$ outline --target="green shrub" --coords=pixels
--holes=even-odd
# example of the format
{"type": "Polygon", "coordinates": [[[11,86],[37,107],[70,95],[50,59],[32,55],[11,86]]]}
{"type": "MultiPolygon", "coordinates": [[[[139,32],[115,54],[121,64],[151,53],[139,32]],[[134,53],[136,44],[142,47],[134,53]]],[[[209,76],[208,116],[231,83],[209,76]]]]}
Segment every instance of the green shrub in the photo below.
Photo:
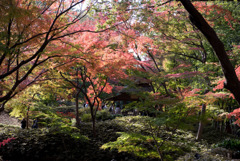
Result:
{"type": "Polygon", "coordinates": [[[53,109],[56,111],[66,113],[70,112],[74,112],[76,107],[75,105],[73,106],[59,106],[53,109]]]}
{"type": "Polygon", "coordinates": [[[101,120],[102,121],[114,119],[114,116],[107,110],[100,110],[102,111],[98,111],[96,115],[96,118],[99,122],[101,120]]]}
{"type": "Polygon", "coordinates": [[[216,147],[221,147],[232,150],[236,150],[236,151],[240,149],[240,140],[238,139],[226,139],[221,142],[217,144],[216,143],[216,147]]]}
{"type": "Polygon", "coordinates": [[[84,113],[81,117],[81,120],[84,122],[91,122],[92,121],[91,114],[87,113],[85,115],[84,113]]]}
{"type": "Polygon", "coordinates": [[[117,114],[113,115],[115,117],[113,118],[122,117],[124,116],[121,114],[117,114]]]}
{"type": "Polygon", "coordinates": [[[0,148],[0,153],[4,160],[56,160],[54,159],[61,160],[72,160],[75,158],[79,158],[84,156],[87,151],[86,147],[90,147],[87,137],[80,135],[79,130],[73,129],[67,129],[70,131],[66,131],[66,129],[56,131],[47,129],[38,129],[24,130],[20,129],[20,130],[7,133],[0,136],[0,140],[1,140],[13,137],[16,139],[10,141],[10,142],[0,148]]]}
{"type": "Polygon", "coordinates": [[[111,150],[116,149],[120,152],[124,151],[125,152],[132,153],[137,156],[143,158],[158,158],[162,157],[162,159],[167,160],[175,160],[173,159],[177,156],[175,154],[180,155],[184,154],[183,149],[182,151],[181,147],[177,146],[170,141],[163,140],[162,138],[156,137],[153,140],[153,137],[149,135],[144,135],[137,133],[133,133],[119,132],[118,134],[122,135],[114,142],[109,142],[105,144],[100,148],[105,149],[111,148],[109,149],[111,150]],[[156,151],[157,147],[158,146],[161,156],[159,154],[157,150],[156,151]]]}
{"type": "Polygon", "coordinates": [[[90,114],[90,107],[86,107],[84,108],[80,108],[79,111],[79,115],[82,116],[84,114],[90,114]]]}
{"type": "MultiPolygon", "coordinates": [[[[147,143],[153,140],[151,137],[152,136],[145,136],[140,134],[134,133],[129,133],[119,132],[118,134],[122,135],[119,137],[118,137],[117,141],[111,142],[105,144],[100,148],[107,149],[107,148],[114,149],[118,149],[119,152],[123,151],[133,153],[137,156],[147,158],[147,157],[154,158],[159,158],[159,156],[156,150],[151,148],[149,144],[147,143]]],[[[162,140],[160,138],[156,141],[162,142],[162,140]]]]}

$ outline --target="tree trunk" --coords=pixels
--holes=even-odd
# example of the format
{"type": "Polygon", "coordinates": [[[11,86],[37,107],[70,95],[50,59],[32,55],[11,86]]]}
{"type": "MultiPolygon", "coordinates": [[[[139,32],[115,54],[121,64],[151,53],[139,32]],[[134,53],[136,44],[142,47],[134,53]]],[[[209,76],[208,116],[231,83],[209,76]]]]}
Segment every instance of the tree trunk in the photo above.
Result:
{"type": "Polygon", "coordinates": [[[163,86],[165,91],[168,97],[169,95],[170,97],[170,94],[167,88],[167,87],[165,80],[162,84],[162,86],[163,86]]]}
{"type": "Polygon", "coordinates": [[[27,112],[26,121],[27,129],[29,129],[29,113],[30,105],[28,105],[27,112]]]}
{"type": "Polygon", "coordinates": [[[80,123],[79,114],[79,110],[78,112],[79,108],[79,97],[80,91],[81,90],[77,89],[78,90],[76,94],[76,126],[79,127],[80,127],[80,123]]]}
{"type": "MultiPolygon", "coordinates": [[[[79,96],[80,92],[81,92],[79,88],[76,88],[76,92],[77,90],[76,95],[76,99],[75,97],[76,101],[75,99],[76,103],[76,126],[79,127],[80,127],[79,110],[78,112],[79,108],[79,96]]],[[[79,81],[78,74],[79,70],[77,67],[76,72],[76,77],[77,87],[79,87],[79,81]]]]}
{"type": "Polygon", "coordinates": [[[0,112],[3,112],[5,108],[4,109],[6,102],[4,102],[0,104],[0,112]]]}
{"type": "Polygon", "coordinates": [[[93,136],[96,137],[96,129],[95,125],[96,123],[95,118],[96,117],[92,118],[92,124],[93,136]]]}
{"type": "Polygon", "coordinates": [[[239,105],[240,105],[240,84],[235,72],[234,68],[231,63],[227,55],[223,44],[219,38],[218,37],[215,31],[210,26],[202,16],[196,9],[189,0],[180,0],[183,5],[190,15],[189,16],[190,19],[193,24],[202,32],[209,42],[214,50],[218,58],[222,68],[222,70],[226,80],[224,84],[224,87],[229,90],[233,94],[239,105]]]}
{"type": "Polygon", "coordinates": [[[206,108],[206,104],[202,104],[201,115],[201,119],[199,123],[199,126],[197,135],[196,140],[200,140],[202,136],[203,129],[204,125],[204,121],[202,120],[205,114],[206,108]]]}
{"type": "Polygon", "coordinates": [[[227,133],[232,134],[232,128],[230,122],[231,121],[226,121],[225,126],[226,124],[225,130],[227,133]]]}
{"type": "Polygon", "coordinates": [[[90,103],[89,101],[90,108],[91,112],[90,110],[91,114],[92,122],[92,127],[93,137],[96,137],[96,130],[95,126],[96,122],[96,115],[94,115],[94,105],[90,104],[90,103]]]}
{"type": "Polygon", "coordinates": [[[96,121],[95,117],[92,113],[92,125],[93,137],[96,137],[96,126],[95,128],[96,121]]]}

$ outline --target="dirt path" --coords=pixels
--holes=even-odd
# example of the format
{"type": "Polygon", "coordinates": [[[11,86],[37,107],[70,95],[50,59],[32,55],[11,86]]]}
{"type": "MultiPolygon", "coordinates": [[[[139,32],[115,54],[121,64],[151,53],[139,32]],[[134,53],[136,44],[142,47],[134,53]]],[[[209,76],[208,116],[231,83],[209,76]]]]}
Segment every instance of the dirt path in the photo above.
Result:
{"type": "Polygon", "coordinates": [[[3,111],[3,112],[0,113],[0,124],[13,125],[19,126],[20,128],[20,122],[17,118],[11,117],[10,118],[9,114],[3,111]]]}

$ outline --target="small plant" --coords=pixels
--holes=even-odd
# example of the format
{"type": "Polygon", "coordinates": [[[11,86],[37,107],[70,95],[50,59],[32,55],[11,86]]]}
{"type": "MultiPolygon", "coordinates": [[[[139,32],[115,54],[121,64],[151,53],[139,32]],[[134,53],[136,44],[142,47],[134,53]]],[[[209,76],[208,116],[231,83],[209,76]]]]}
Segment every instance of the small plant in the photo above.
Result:
{"type": "Polygon", "coordinates": [[[240,140],[238,139],[226,139],[221,142],[217,144],[216,143],[216,147],[223,147],[224,148],[238,151],[240,148],[240,140]]]}
{"type": "Polygon", "coordinates": [[[4,146],[12,140],[16,139],[12,137],[13,138],[10,138],[6,139],[1,142],[0,143],[0,149],[2,145],[3,146],[4,146]]]}

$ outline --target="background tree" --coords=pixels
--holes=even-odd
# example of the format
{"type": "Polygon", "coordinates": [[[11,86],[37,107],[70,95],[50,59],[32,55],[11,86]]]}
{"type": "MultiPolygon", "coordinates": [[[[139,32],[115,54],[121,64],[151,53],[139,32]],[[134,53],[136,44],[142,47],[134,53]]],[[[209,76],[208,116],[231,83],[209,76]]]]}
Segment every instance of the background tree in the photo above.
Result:
{"type": "Polygon", "coordinates": [[[0,5],[1,15],[1,36],[0,61],[1,69],[0,78],[1,84],[0,101],[2,105],[1,110],[4,110],[4,104],[27,86],[36,81],[47,69],[42,67],[43,63],[61,55],[56,52],[59,48],[60,43],[62,46],[62,51],[67,50],[65,44],[60,40],[63,38],[79,32],[90,31],[84,28],[84,24],[79,25],[80,20],[84,18],[90,9],[86,8],[82,10],[76,10],[76,8],[81,8],[83,1],[65,1],[60,0],[54,1],[44,0],[40,1],[2,0],[0,5]],[[57,42],[59,45],[55,46],[57,42]]]}
{"type": "MultiPolygon", "coordinates": [[[[132,54],[128,52],[121,39],[121,35],[119,35],[113,31],[109,31],[104,33],[80,33],[75,35],[71,37],[71,43],[68,44],[71,45],[71,49],[67,52],[69,56],[65,59],[61,59],[60,64],[64,62],[72,62],[58,68],[58,71],[61,71],[61,75],[74,89],[77,94],[82,94],[85,100],[88,104],[90,108],[93,125],[93,132],[95,136],[95,127],[96,113],[100,108],[104,93],[112,93],[112,88],[108,81],[109,79],[117,81],[127,76],[125,70],[129,68],[134,68],[134,65],[138,63],[134,58],[132,54]]],[[[88,27],[94,29],[96,23],[93,23],[88,27]]],[[[77,104],[79,103],[76,96],[76,110],[78,109],[77,104]]]]}
{"type": "Polygon", "coordinates": [[[225,49],[223,44],[219,38],[218,37],[216,33],[205,20],[202,16],[194,7],[190,1],[186,0],[182,0],[181,2],[186,9],[189,13],[189,17],[193,24],[202,32],[209,42],[213,48],[218,58],[222,68],[226,81],[224,85],[225,88],[231,91],[235,97],[238,103],[239,105],[240,103],[240,95],[238,91],[240,90],[240,84],[234,69],[228,57],[225,49]]]}

